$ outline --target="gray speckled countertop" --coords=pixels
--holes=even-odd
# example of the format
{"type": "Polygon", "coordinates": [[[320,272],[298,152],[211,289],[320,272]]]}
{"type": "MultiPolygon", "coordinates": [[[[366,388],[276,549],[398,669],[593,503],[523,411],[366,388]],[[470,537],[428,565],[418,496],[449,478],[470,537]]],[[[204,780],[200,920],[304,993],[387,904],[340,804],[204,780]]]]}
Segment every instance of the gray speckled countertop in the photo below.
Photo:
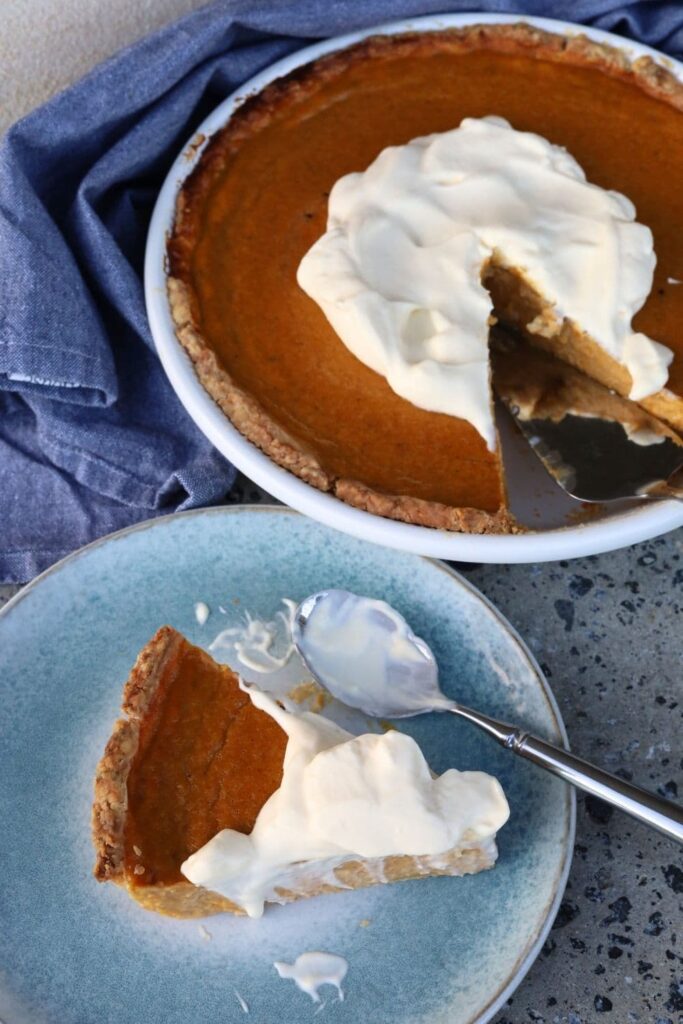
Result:
{"type": "MultiPolygon", "coordinates": [[[[574,750],[615,772],[675,799],[683,794],[683,530],[620,552],[559,563],[512,566],[456,566],[499,607],[528,643],[550,681],[560,705],[574,750]]],[[[541,955],[494,1024],[681,1024],[683,1020],[683,934],[683,858],[679,847],[595,799],[579,797],[575,855],[566,893],[553,929],[541,955]]],[[[257,488],[242,478],[230,498],[233,502],[263,500],[257,488]]],[[[0,586],[0,605],[20,588],[0,586]]]]}
{"type": "MultiPolygon", "coordinates": [[[[674,799],[683,794],[683,530],[619,552],[565,562],[525,566],[481,566],[464,572],[501,610],[524,637],[538,659],[558,699],[573,750],[611,770],[674,799]]],[[[496,1024],[594,1024],[600,1020],[617,1024],[679,1024],[683,1017],[683,936],[677,937],[683,923],[683,858],[677,845],[597,800],[581,795],[578,801],[577,833],[574,860],[564,900],[543,952],[505,1010],[496,1017],[496,1024]]]]}

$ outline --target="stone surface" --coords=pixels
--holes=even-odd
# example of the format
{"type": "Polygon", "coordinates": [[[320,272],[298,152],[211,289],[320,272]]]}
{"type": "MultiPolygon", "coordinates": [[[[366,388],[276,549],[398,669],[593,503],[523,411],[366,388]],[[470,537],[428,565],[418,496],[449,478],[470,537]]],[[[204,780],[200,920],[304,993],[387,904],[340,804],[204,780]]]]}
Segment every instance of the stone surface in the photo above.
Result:
{"type": "MultiPolygon", "coordinates": [[[[619,552],[565,562],[523,566],[458,567],[494,602],[520,632],[539,661],[557,697],[574,750],[606,768],[677,801],[683,794],[683,530],[619,552]]],[[[683,1019],[683,944],[680,938],[683,901],[683,860],[680,847],[596,799],[579,795],[575,855],[565,897],[543,952],[495,1024],[594,1024],[602,1020],[622,1024],[679,1024],[683,1019]]]]}
{"type": "MultiPolygon", "coordinates": [[[[575,751],[617,773],[676,800],[683,795],[683,751],[681,721],[683,709],[683,530],[622,551],[567,562],[512,566],[455,566],[497,605],[526,640],[554,689],[575,751]]],[[[683,1019],[683,940],[679,939],[683,898],[683,859],[678,846],[593,798],[579,797],[575,856],[565,897],[543,952],[494,1024],[608,1024],[679,1024],[683,1019]]],[[[242,476],[229,496],[232,503],[273,501],[242,476]]],[[[20,588],[0,586],[0,605],[20,588]]]]}

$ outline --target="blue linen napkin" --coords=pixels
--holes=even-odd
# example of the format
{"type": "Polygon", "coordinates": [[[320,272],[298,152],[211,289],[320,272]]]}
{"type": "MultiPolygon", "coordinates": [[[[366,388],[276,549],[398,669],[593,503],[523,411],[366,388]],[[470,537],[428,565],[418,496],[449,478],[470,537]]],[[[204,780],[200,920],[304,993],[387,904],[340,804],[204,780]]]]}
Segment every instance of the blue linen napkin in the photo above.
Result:
{"type": "Polygon", "coordinates": [[[221,502],[234,480],[234,471],[194,426],[175,396],[156,357],[145,314],[142,277],[145,236],[156,193],[173,158],[202,118],[239,84],[265,66],[311,40],[405,16],[472,9],[570,18],[637,38],[673,55],[683,55],[683,5],[678,2],[599,0],[509,2],[505,0],[367,0],[219,0],[118,54],[8,130],[0,148],[0,581],[22,583],[70,551],[105,533],[165,512],[221,502]]]}

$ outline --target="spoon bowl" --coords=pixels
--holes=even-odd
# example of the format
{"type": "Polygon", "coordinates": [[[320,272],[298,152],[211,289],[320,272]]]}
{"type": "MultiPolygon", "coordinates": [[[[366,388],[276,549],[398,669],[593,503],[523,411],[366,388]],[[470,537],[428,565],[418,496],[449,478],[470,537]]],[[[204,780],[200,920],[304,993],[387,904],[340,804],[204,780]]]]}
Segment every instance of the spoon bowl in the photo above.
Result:
{"type": "Polygon", "coordinates": [[[292,636],[300,655],[317,680],[336,698],[372,717],[387,718],[403,718],[438,710],[453,710],[458,706],[446,697],[440,689],[436,659],[427,643],[415,634],[402,616],[387,603],[337,589],[331,589],[311,595],[300,604],[295,612],[292,636]]]}

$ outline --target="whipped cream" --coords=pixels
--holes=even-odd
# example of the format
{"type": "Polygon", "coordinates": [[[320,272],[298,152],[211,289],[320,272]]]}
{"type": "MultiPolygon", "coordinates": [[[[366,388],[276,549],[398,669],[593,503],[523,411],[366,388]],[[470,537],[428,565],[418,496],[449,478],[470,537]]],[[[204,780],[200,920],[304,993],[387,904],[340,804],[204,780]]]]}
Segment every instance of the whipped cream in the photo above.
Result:
{"type": "Polygon", "coordinates": [[[199,601],[195,603],[194,608],[195,617],[199,625],[201,626],[205,625],[210,615],[210,608],[205,602],[199,601]]]}
{"type": "Polygon", "coordinates": [[[386,602],[332,589],[324,593],[324,598],[315,603],[308,616],[303,634],[303,648],[308,665],[335,697],[376,717],[401,717],[440,708],[448,709],[455,705],[438,690],[438,674],[432,652],[424,641],[415,635],[404,618],[386,602]]]}
{"type": "Polygon", "coordinates": [[[314,1002],[321,1003],[319,988],[325,984],[333,985],[337,990],[339,1001],[344,1001],[344,993],[342,987],[342,983],[348,971],[348,963],[346,959],[336,954],[313,951],[304,953],[298,956],[293,964],[277,961],[273,964],[281,978],[293,980],[299,989],[309,995],[314,1002]]]}
{"type": "MultiPolygon", "coordinates": [[[[385,149],[364,172],[346,175],[337,181],[330,194],[327,231],[304,256],[298,270],[298,284],[320,307],[343,342],[358,359],[386,378],[393,391],[419,407],[469,420],[493,450],[496,439],[489,384],[488,336],[493,304],[480,278],[488,262],[517,269],[552,306],[552,320],[571,320],[628,370],[632,379],[631,399],[638,400],[664,387],[672,352],[631,327],[631,321],[651,291],[655,259],[651,231],[635,221],[635,208],[627,197],[587,182],[584,171],[566,150],[533,133],[516,131],[501,117],[463,119],[459,128],[385,149]]],[[[544,334],[549,324],[532,322],[527,329],[544,334]]]]}
{"type": "Polygon", "coordinates": [[[310,862],[316,862],[316,873],[323,877],[344,861],[357,857],[368,858],[370,869],[388,855],[437,855],[459,846],[493,843],[495,834],[509,817],[509,808],[499,782],[485,773],[450,770],[435,778],[414,739],[397,731],[355,737],[329,720],[309,712],[296,713],[283,709],[265,692],[243,686],[255,706],[270,715],[288,735],[281,786],[262,807],[250,836],[225,828],[183,863],[180,870],[189,881],[224,895],[253,917],[262,916],[265,901],[281,901],[277,890],[294,886],[310,872],[310,862]]]}
{"type": "Polygon", "coordinates": [[[662,443],[667,440],[667,436],[647,427],[637,427],[628,423],[622,423],[623,428],[628,437],[631,442],[639,446],[649,446],[662,443]]]}
{"type": "Polygon", "coordinates": [[[209,646],[209,651],[214,652],[233,649],[240,664],[260,674],[269,674],[277,672],[287,666],[295,651],[292,636],[293,617],[297,607],[296,602],[283,597],[284,609],[277,612],[274,620],[264,621],[246,611],[243,625],[224,629],[215,638],[209,646]],[[273,651],[274,646],[282,652],[277,656],[273,651]]]}

